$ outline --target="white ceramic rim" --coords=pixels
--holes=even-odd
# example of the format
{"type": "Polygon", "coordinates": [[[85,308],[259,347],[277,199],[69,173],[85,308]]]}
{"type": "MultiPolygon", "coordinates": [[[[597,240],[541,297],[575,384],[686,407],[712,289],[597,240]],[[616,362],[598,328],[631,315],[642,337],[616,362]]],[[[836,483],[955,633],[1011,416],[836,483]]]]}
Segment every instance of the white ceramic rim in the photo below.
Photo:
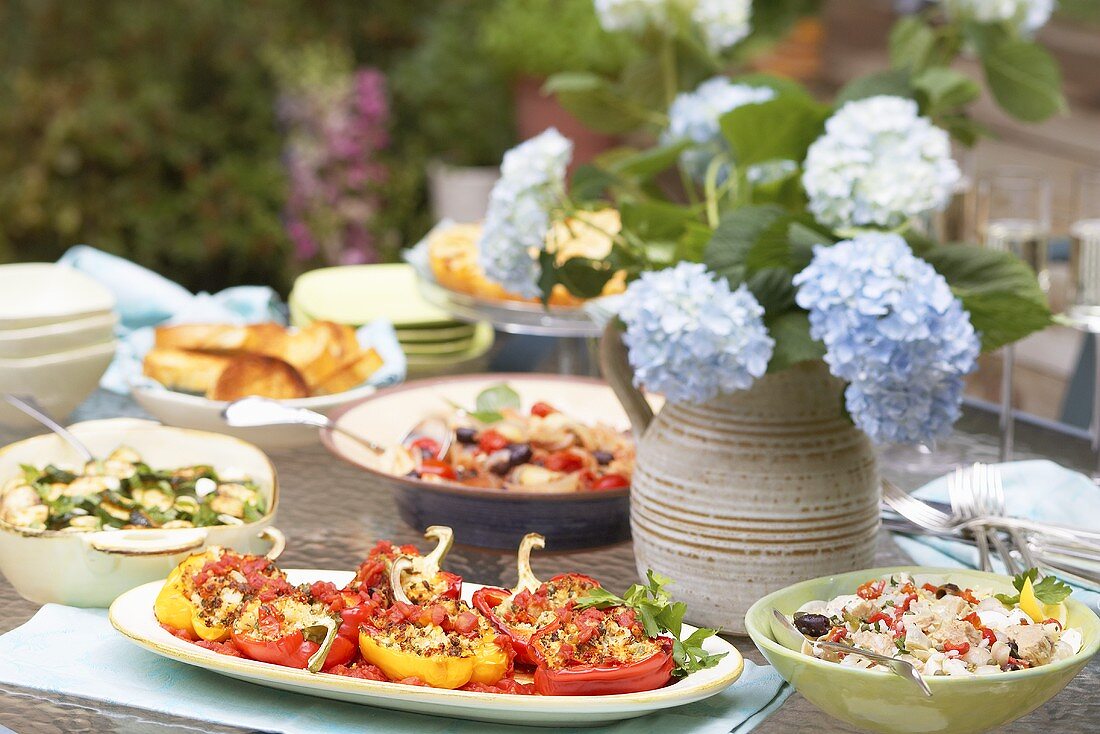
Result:
{"type": "Polygon", "coordinates": [[[73,320],[6,330],[0,330],[0,344],[14,343],[30,339],[38,339],[59,336],[116,325],[119,319],[118,315],[113,312],[107,312],[73,320]]]}
{"type": "MultiPolygon", "coordinates": [[[[109,608],[109,618],[114,628],[136,644],[164,657],[219,673],[244,676],[261,684],[268,681],[294,685],[297,692],[325,696],[320,690],[360,696],[363,705],[382,700],[412,700],[451,709],[454,716],[461,718],[467,712],[488,708],[513,712],[518,716],[531,712],[580,715],[592,711],[637,715],[688,704],[718,694],[734,683],[743,672],[744,660],[736,646],[714,635],[703,644],[709,653],[728,653],[716,666],[697,672],[661,689],[639,693],[593,696],[539,696],[482,693],[411,686],[390,682],[364,680],[288,668],[272,664],[222,655],[179,639],[160,626],[153,613],[153,602],[165,582],[157,581],[137,587],[119,596],[109,608]]],[[[341,587],[352,579],[353,572],[307,569],[286,569],[288,580],[295,584],[327,579],[341,587]]],[[[463,598],[467,599],[481,584],[463,583],[463,598]]],[[[685,624],[682,634],[690,634],[695,628],[685,624]]]]}
{"type": "MultiPolygon", "coordinates": [[[[144,382],[136,381],[130,385],[132,390],[149,400],[172,406],[183,406],[208,412],[220,416],[221,411],[233,401],[217,401],[202,396],[170,390],[162,386],[158,387],[144,382]]],[[[338,407],[353,401],[359,401],[372,395],[378,390],[374,385],[364,384],[346,391],[325,395],[293,399],[277,400],[280,404],[292,408],[303,408],[322,411],[338,407]]]]}
{"type": "Polygon", "coordinates": [[[81,361],[103,356],[107,354],[113,354],[117,347],[117,340],[112,338],[108,341],[65,351],[57,352],[41,356],[18,358],[6,358],[0,359],[0,369],[34,369],[81,361]]]}

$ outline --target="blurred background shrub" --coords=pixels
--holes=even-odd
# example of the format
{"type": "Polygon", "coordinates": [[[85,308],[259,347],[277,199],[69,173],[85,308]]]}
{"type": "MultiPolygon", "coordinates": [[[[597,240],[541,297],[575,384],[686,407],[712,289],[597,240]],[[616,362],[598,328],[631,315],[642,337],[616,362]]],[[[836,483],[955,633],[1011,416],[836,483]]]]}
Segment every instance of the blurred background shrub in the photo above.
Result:
{"type": "MultiPolygon", "coordinates": [[[[216,290],[236,283],[269,283],[285,291],[297,269],[283,219],[288,183],[282,159],[285,140],[276,115],[278,85],[265,58],[318,41],[349,50],[357,64],[388,68],[418,42],[422,20],[437,4],[432,0],[312,3],[307,0],[285,0],[275,3],[246,0],[165,0],[155,3],[104,0],[88,3],[59,0],[12,0],[0,4],[0,172],[0,260],[53,260],[74,243],[84,242],[133,259],[174,278],[193,290],[216,290]]],[[[386,225],[405,239],[424,227],[415,217],[423,208],[422,165],[398,166],[388,183],[386,225]]],[[[387,154],[397,159],[424,147],[413,132],[392,142],[387,154]]]]}

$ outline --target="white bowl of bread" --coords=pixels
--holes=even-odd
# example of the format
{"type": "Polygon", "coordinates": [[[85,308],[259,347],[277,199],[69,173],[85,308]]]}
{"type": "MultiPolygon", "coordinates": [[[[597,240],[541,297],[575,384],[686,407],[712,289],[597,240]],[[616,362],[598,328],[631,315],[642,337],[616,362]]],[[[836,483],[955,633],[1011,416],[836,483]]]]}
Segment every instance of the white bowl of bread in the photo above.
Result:
{"type": "Polygon", "coordinates": [[[133,397],[143,408],[166,424],[232,434],[266,448],[292,448],[317,441],[317,429],[300,426],[269,426],[254,428],[229,428],[220,416],[227,403],[249,396],[261,396],[324,413],[366,397],[376,390],[367,380],[381,367],[383,359],[373,348],[362,346],[354,328],[330,322],[315,322],[297,330],[272,323],[242,325],[224,324],[184,324],[156,328],[154,347],[144,356],[143,373],[146,379],[133,385],[133,397]]]}

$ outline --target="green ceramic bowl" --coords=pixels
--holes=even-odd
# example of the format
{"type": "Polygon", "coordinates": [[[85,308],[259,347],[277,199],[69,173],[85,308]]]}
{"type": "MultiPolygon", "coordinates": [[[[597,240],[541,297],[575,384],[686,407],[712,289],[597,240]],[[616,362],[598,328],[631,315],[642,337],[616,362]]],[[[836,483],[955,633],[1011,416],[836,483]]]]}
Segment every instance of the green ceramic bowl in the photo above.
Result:
{"type": "Polygon", "coordinates": [[[780,645],[772,628],[772,607],[790,615],[806,602],[851,593],[865,580],[903,571],[934,583],[952,581],[961,586],[1013,593],[1010,578],[971,570],[901,566],[866,570],[804,581],[768,595],[756,602],[746,614],[746,630],[762,654],[795,689],[824,712],[847,723],[875,732],[896,733],[950,732],[956,734],[987,731],[1020,718],[1059,693],[1100,649],[1100,618],[1083,603],[1068,600],[1068,626],[1083,631],[1082,650],[1074,657],[1038,668],[978,677],[927,677],[933,696],[928,699],[911,683],[890,672],[843,667],[808,656],[780,645]]]}

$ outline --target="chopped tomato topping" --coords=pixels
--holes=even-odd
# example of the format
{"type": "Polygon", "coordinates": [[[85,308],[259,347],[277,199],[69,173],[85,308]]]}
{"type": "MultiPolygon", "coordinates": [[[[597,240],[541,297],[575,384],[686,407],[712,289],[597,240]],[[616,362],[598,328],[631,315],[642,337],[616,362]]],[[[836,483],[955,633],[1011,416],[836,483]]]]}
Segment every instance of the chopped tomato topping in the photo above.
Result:
{"type": "Polygon", "coordinates": [[[235,646],[231,640],[224,642],[220,642],[204,640],[198,640],[194,643],[200,647],[207,649],[219,654],[234,657],[243,657],[241,651],[235,646]]]}
{"type": "Polygon", "coordinates": [[[467,634],[478,629],[478,618],[476,614],[468,611],[462,611],[456,618],[454,622],[454,627],[455,631],[461,634],[467,634]]]}
{"type": "Polygon", "coordinates": [[[827,641],[832,642],[839,642],[847,637],[847,628],[835,625],[829,633],[826,638],[827,641]]]}
{"type": "Polygon", "coordinates": [[[1056,619],[1052,618],[1048,618],[1041,623],[1044,624],[1053,624],[1057,625],[1060,630],[1062,627],[1061,623],[1056,619]]]}
{"type": "Polygon", "coordinates": [[[454,479],[456,475],[453,467],[447,463],[438,459],[432,458],[423,458],[417,469],[420,475],[432,475],[447,479],[454,479]]]}
{"type": "Polygon", "coordinates": [[[337,665],[325,671],[327,673],[347,677],[378,681],[389,681],[381,669],[374,665],[362,662],[350,666],[346,665],[337,665]]]}
{"type": "Polygon", "coordinates": [[[613,489],[626,488],[630,486],[630,481],[620,474],[607,474],[592,483],[591,488],[594,490],[609,490],[613,489]]]}
{"type": "Polygon", "coordinates": [[[910,593],[904,598],[900,604],[898,604],[896,608],[901,612],[905,612],[908,611],[912,603],[917,600],[918,596],[914,593],[910,593]]]}
{"type": "Polygon", "coordinates": [[[531,408],[531,414],[540,417],[544,417],[552,413],[557,412],[555,408],[544,402],[536,402],[531,408]]]}
{"type": "Polygon", "coordinates": [[[929,583],[924,583],[921,588],[926,591],[930,593],[934,594],[938,591],[937,587],[929,583]]]}
{"type": "Polygon", "coordinates": [[[856,593],[860,597],[869,600],[877,599],[882,595],[886,583],[884,579],[879,579],[866,582],[858,587],[856,593]]]}
{"type": "Polygon", "coordinates": [[[945,652],[954,651],[958,652],[960,656],[967,654],[970,649],[970,644],[967,642],[962,642],[957,644],[949,642],[945,642],[943,647],[945,652]]]}
{"type": "Polygon", "coordinates": [[[552,471],[561,472],[570,472],[577,471],[583,468],[584,464],[583,458],[569,451],[560,451],[549,455],[544,462],[544,467],[552,471]]]}
{"type": "Polygon", "coordinates": [[[478,440],[478,446],[481,451],[485,453],[491,453],[506,448],[510,442],[501,434],[495,430],[489,429],[481,433],[478,440]]]}
{"type": "Polygon", "coordinates": [[[438,457],[441,448],[438,442],[431,438],[427,437],[421,437],[412,442],[412,448],[419,449],[424,457],[438,457]]]}
{"type": "Polygon", "coordinates": [[[875,613],[867,619],[867,623],[874,626],[877,622],[881,621],[885,623],[889,626],[893,621],[891,617],[880,611],[875,613]]]}
{"type": "Polygon", "coordinates": [[[963,589],[958,595],[970,604],[974,605],[978,605],[981,601],[975,597],[971,589],[963,589]]]}

